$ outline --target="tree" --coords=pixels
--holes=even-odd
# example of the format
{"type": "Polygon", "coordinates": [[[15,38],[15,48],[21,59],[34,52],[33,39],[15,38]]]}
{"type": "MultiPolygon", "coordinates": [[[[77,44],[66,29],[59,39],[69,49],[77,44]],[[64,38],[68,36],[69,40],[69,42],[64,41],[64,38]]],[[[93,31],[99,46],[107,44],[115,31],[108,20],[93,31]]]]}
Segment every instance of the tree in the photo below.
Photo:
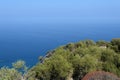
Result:
{"type": "MultiPolygon", "coordinates": [[[[29,70],[28,71],[24,61],[20,60],[17,61],[12,64],[13,66],[13,68],[4,68],[0,69],[0,75],[1,79],[5,80],[20,80],[18,79],[23,78],[26,80],[37,80],[35,79],[42,80],[68,80],[71,78],[73,78],[75,80],[79,80],[83,78],[87,73],[95,71],[104,71],[113,73],[119,76],[120,78],[120,63],[119,44],[119,39],[112,40],[109,44],[109,42],[101,41],[96,42],[96,43],[90,40],[81,41],[77,43],[71,43],[67,45],[59,47],[49,52],[48,52],[47,56],[43,57],[39,57],[40,61],[37,65],[34,66],[29,70]],[[103,45],[106,44],[107,44],[107,48],[100,48],[99,46],[103,45]],[[115,49],[113,48],[114,46],[115,48],[115,49]],[[8,74],[5,74],[6,73],[8,74]],[[14,75],[16,76],[13,76],[14,75]]],[[[99,75],[98,76],[99,78],[99,75]]]]}
{"type": "Polygon", "coordinates": [[[21,80],[22,74],[21,76],[21,72],[20,74],[16,69],[12,68],[10,69],[7,67],[2,67],[0,70],[0,80],[21,80]]]}
{"type": "Polygon", "coordinates": [[[102,40],[100,40],[95,43],[99,46],[106,46],[110,43],[102,40]]]}
{"type": "Polygon", "coordinates": [[[13,63],[12,64],[13,68],[14,68],[19,71],[23,72],[27,72],[27,68],[28,69],[24,61],[23,60],[19,60],[13,63]]]}
{"type": "Polygon", "coordinates": [[[40,64],[42,63],[40,63],[31,70],[36,72],[36,78],[40,79],[41,80],[66,80],[66,79],[68,76],[72,71],[72,67],[70,63],[68,62],[67,61],[64,57],[58,54],[54,55],[48,59],[45,60],[44,63],[40,64]]]}
{"type": "Polygon", "coordinates": [[[113,47],[112,47],[116,52],[120,52],[120,38],[115,38],[117,39],[112,39],[111,44],[113,47]]]}

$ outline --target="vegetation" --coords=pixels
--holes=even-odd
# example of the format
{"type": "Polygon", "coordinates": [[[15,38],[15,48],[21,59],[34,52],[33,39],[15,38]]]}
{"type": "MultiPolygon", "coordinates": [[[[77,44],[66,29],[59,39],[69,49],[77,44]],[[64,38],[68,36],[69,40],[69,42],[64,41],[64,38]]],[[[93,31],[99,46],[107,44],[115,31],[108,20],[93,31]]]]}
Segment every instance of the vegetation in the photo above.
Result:
{"type": "Polygon", "coordinates": [[[59,47],[52,51],[48,52],[46,56],[44,57],[39,57],[39,59],[40,61],[34,66],[30,69],[28,70],[23,61],[18,61],[15,63],[13,63],[13,68],[8,68],[4,67],[0,69],[0,80],[22,80],[19,78],[23,78],[25,80],[37,80],[35,79],[42,80],[71,80],[69,79],[73,78],[73,80],[81,80],[87,73],[95,71],[104,71],[113,73],[120,77],[120,39],[114,39],[109,42],[103,41],[99,41],[95,42],[91,40],[87,40],[81,41],[77,43],[71,43],[64,46],[59,47]],[[13,76],[15,74],[18,76],[13,76]],[[8,76],[10,77],[5,77],[8,76]],[[7,74],[4,74],[5,73],[7,74]]]}
{"type": "Polygon", "coordinates": [[[13,63],[12,64],[13,68],[3,67],[0,69],[0,80],[35,80],[35,76],[33,79],[34,73],[33,72],[29,72],[28,69],[28,67],[26,67],[25,62],[23,60],[19,60],[13,63]],[[32,77],[31,78],[31,76],[32,76],[32,77]]]}
{"type": "Polygon", "coordinates": [[[94,72],[89,73],[81,80],[120,80],[118,77],[111,73],[102,71],[96,71],[94,72]]]}

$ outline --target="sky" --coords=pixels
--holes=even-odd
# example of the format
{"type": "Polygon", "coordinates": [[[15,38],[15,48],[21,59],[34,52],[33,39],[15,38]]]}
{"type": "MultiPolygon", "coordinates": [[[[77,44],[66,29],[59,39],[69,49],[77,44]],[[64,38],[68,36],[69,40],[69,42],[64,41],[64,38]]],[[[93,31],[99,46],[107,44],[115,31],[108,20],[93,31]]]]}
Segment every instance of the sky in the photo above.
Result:
{"type": "Polygon", "coordinates": [[[0,22],[3,23],[12,23],[16,22],[21,23],[31,23],[29,22],[38,23],[54,23],[59,22],[72,23],[70,22],[77,23],[81,22],[84,23],[95,23],[99,22],[104,23],[119,23],[120,21],[120,0],[0,0],[0,22]]]}
{"type": "MultiPolygon", "coordinates": [[[[120,36],[120,31],[118,27],[120,27],[120,0],[0,0],[0,52],[1,54],[0,59],[7,59],[6,62],[13,62],[12,59],[20,57],[24,58],[27,62],[31,64],[32,63],[37,59],[39,55],[41,55],[47,51],[56,47],[60,45],[65,44],[69,42],[75,42],[79,40],[85,39],[102,40],[110,40],[111,38],[115,38],[120,36]]],[[[7,64],[9,63],[4,63],[7,64]]]]}

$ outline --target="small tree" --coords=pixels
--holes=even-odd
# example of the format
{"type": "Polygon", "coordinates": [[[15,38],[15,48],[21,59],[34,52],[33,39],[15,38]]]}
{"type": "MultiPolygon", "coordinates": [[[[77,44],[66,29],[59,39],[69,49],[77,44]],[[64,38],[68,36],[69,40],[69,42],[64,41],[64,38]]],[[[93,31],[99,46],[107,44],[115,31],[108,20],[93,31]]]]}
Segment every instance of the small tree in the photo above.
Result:
{"type": "Polygon", "coordinates": [[[22,78],[21,73],[19,73],[16,69],[12,68],[11,69],[7,67],[2,67],[0,70],[0,80],[21,80],[21,76],[22,78]]]}
{"type": "Polygon", "coordinates": [[[28,68],[23,60],[19,60],[13,63],[12,64],[13,68],[15,69],[22,74],[22,78],[26,79],[25,78],[27,77],[25,77],[27,74],[28,68]]]}

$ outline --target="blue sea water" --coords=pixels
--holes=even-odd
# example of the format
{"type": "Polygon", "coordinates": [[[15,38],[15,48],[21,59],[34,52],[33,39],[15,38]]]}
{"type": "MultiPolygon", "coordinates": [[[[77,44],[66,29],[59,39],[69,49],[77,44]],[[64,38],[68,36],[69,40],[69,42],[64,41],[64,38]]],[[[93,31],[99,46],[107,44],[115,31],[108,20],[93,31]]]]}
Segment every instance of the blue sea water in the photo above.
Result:
{"type": "Polygon", "coordinates": [[[35,65],[38,61],[38,57],[40,56],[44,56],[48,51],[65,44],[72,42],[77,42],[81,40],[90,39],[94,40],[95,41],[100,40],[104,40],[109,41],[113,38],[119,38],[120,36],[120,24],[91,24],[93,23],[85,24],[78,24],[66,23],[61,24],[57,23],[56,24],[50,23],[47,24],[41,23],[39,24],[0,24],[0,67],[3,66],[11,66],[11,63],[16,61],[17,60],[21,59],[26,61],[26,64],[29,66],[35,65]]]}

